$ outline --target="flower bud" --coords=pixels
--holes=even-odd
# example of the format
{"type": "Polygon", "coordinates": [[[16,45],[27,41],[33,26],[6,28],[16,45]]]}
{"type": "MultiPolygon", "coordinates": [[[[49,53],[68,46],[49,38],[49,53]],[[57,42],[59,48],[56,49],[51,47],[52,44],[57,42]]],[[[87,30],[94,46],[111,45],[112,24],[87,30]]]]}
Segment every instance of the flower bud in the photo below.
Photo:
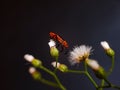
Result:
{"type": "Polygon", "coordinates": [[[29,70],[29,72],[35,80],[39,80],[43,77],[41,77],[41,73],[37,71],[34,67],[30,67],[29,70]]]}
{"type": "Polygon", "coordinates": [[[89,59],[87,59],[86,62],[89,67],[93,70],[97,78],[98,77],[100,79],[104,79],[106,77],[106,73],[104,69],[105,68],[103,68],[99,65],[97,61],[89,59]]]}
{"type": "Polygon", "coordinates": [[[36,67],[40,67],[42,64],[42,62],[40,60],[36,59],[35,59],[31,62],[32,64],[32,65],[36,67]]]}
{"type": "Polygon", "coordinates": [[[24,56],[25,60],[31,63],[32,63],[33,66],[38,67],[42,65],[42,62],[40,60],[33,58],[35,57],[29,54],[25,54],[24,56]]]}
{"type": "Polygon", "coordinates": [[[106,49],[106,54],[111,57],[112,57],[116,54],[115,53],[113,49],[108,49],[107,51],[106,49]]]}
{"type": "Polygon", "coordinates": [[[89,67],[96,71],[99,70],[100,66],[97,61],[89,59],[86,59],[86,62],[89,67]]]}
{"type": "Polygon", "coordinates": [[[50,39],[50,42],[49,40],[48,44],[50,48],[54,46],[56,46],[56,44],[54,40],[50,39]]]}
{"type": "Polygon", "coordinates": [[[64,64],[60,64],[59,68],[58,68],[61,72],[65,72],[68,71],[68,67],[64,64]]]}
{"type": "Polygon", "coordinates": [[[106,77],[107,76],[105,71],[103,67],[101,67],[98,69],[100,70],[94,71],[97,78],[101,79],[105,79],[106,77]]]}
{"type": "Polygon", "coordinates": [[[59,62],[55,63],[57,62],[55,61],[51,63],[52,66],[57,68],[58,69],[60,65],[60,63],[59,62]]]}
{"type": "Polygon", "coordinates": [[[59,57],[59,52],[57,48],[55,47],[51,47],[50,49],[50,53],[52,57],[57,58],[59,57]]]}
{"type": "Polygon", "coordinates": [[[65,72],[69,69],[68,68],[65,64],[59,64],[61,63],[57,62],[57,67],[56,65],[56,61],[51,63],[53,67],[55,67],[61,71],[61,72],[65,72]]]}
{"type": "Polygon", "coordinates": [[[110,47],[108,43],[109,42],[103,41],[102,40],[101,45],[105,50],[111,49],[110,48],[110,47]]]}
{"type": "Polygon", "coordinates": [[[32,62],[33,60],[34,58],[35,60],[34,56],[33,56],[29,54],[25,54],[24,57],[25,60],[29,62],[32,62]]]}
{"type": "Polygon", "coordinates": [[[104,49],[107,55],[111,57],[113,57],[115,54],[114,50],[110,48],[109,44],[107,43],[109,42],[103,41],[102,40],[101,45],[104,49]]]}
{"type": "Polygon", "coordinates": [[[59,57],[59,52],[57,48],[56,49],[56,44],[54,40],[50,39],[50,42],[48,44],[50,48],[50,53],[52,57],[57,58],[59,57]]]}

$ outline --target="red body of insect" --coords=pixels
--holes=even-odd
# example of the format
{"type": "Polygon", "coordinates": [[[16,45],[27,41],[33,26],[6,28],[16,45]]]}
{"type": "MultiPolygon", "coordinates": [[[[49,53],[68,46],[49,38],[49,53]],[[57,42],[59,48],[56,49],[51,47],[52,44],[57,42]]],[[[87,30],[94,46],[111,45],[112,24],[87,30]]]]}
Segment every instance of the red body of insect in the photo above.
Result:
{"type": "Polygon", "coordinates": [[[52,32],[49,33],[50,37],[51,38],[57,41],[63,46],[66,48],[68,48],[68,43],[64,40],[58,35],[52,32]]]}

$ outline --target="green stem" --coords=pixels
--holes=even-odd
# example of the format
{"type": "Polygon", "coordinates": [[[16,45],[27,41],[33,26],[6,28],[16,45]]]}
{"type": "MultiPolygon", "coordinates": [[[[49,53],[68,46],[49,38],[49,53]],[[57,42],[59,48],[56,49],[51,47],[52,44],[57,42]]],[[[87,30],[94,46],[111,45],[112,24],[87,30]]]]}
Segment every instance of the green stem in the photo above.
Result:
{"type": "Polygon", "coordinates": [[[98,88],[98,86],[94,80],[88,72],[86,72],[86,75],[95,87],[96,88],[98,88]]]}
{"type": "Polygon", "coordinates": [[[102,78],[101,85],[102,86],[104,86],[104,80],[102,78]]]}
{"type": "Polygon", "coordinates": [[[85,63],[84,61],[84,67],[86,72],[88,72],[87,65],[86,61],[85,63]]]}
{"type": "Polygon", "coordinates": [[[53,75],[56,81],[59,85],[62,90],[67,90],[65,88],[60,82],[56,75],[55,74],[53,75]]]}
{"type": "Polygon", "coordinates": [[[112,84],[106,79],[103,80],[109,85],[103,86],[98,87],[101,88],[111,88],[109,87],[114,88],[120,90],[120,87],[112,84]]]}
{"type": "Polygon", "coordinates": [[[85,71],[73,70],[67,70],[66,72],[70,73],[74,73],[85,74],[85,71]]]}
{"type": "Polygon", "coordinates": [[[105,86],[101,86],[98,88],[111,88],[109,87],[114,88],[120,90],[120,87],[115,85],[110,85],[112,86],[107,85],[105,86]]]}
{"type": "Polygon", "coordinates": [[[112,88],[116,88],[116,89],[120,90],[120,87],[115,85],[112,85],[112,88]]]}
{"type": "MultiPolygon", "coordinates": [[[[102,79],[101,84],[101,86],[104,86],[105,81],[102,79]]],[[[103,88],[99,89],[102,90],[103,90],[103,88]]]]}
{"type": "Polygon", "coordinates": [[[108,85],[109,86],[113,85],[105,78],[104,79],[104,80],[108,85]]]}
{"type": "Polygon", "coordinates": [[[60,82],[58,78],[55,73],[54,73],[48,69],[43,66],[40,66],[39,68],[45,71],[54,77],[54,78],[58,84],[59,86],[62,90],[67,90],[65,88],[60,82]]]}
{"type": "Polygon", "coordinates": [[[44,79],[43,78],[39,80],[41,82],[48,85],[55,87],[59,87],[58,84],[55,83],[44,79]]]}
{"type": "MultiPolygon", "coordinates": [[[[74,73],[83,74],[87,75],[87,76],[89,79],[97,89],[98,85],[96,83],[87,71],[82,71],[73,70],[69,70],[66,72],[74,73]]],[[[87,70],[87,66],[86,69],[87,70]]]]}
{"type": "Polygon", "coordinates": [[[106,85],[104,86],[99,86],[99,88],[110,88],[112,86],[106,85]]]}
{"type": "Polygon", "coordinates": [[[57,69],[58,57],[54,58],[56,59],[55,70],[54,68],[54,73],[56,73],[57,69]]]}
{"type": "Polygon", "coordinates": [[[100,87],[99,86],[98,90],[103,90],[103,88],[102,88],[104,85],[104,79],[102,79],[100,87]]]}
{"type": "Polygon", "coordinates": [[[114,68],[114,62],[115,64],[114,60],[115,62],[114,57],[113,55],[111,58],[112,62],[111,66],[108,72],[108,74],[109,76],[112,72],[114,68]]]}
{"type": "Polygon", "coordinates": [[[98,85],[97,84],[89,73],[87,68],[87,64],[88,63],[84,62],[85,74],[89,79],[96,88],[98,88],[98,85]]]}

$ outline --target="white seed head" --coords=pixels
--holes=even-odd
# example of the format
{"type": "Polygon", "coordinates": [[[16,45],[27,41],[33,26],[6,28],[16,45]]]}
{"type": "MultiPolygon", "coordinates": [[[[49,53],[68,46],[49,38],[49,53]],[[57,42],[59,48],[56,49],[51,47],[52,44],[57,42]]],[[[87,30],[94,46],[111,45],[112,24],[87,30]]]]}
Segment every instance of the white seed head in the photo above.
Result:
{"type": "MultiPolygon", "coordinates": [[[[54,67],[56,67],[56,61],[55,61],[50,64],[54,67]]],[[[57,62],[57,68],[59,68],[60,64],[61,63],[57,62]]]]}
{"type": "Polygon", "coordinates": [[[91,51],[92,47],[91,46],[81,45],[79,46],[77,46],[74,48],[73,49],[70,53],[69,60],[72,65],[79,63],[80,63],[80,61],[84,60],[89,57],[90,54],[92,50],[91,51]]]}
{"type": "Polygon", "coordinates": [[[105,50],[111,49],[110,48],[110,47],[108,43],[109,42],[103,41],[102,40],[101,45],[105,50]]]}
{"type": "Polygon", "coordinates": [[[50,39],[50,42],[49,40],[48,44],[50,48],[54,46],[56,46],[56,44],[54,40],[50,39]]]}
{"type": "Polygon", "coordinates": [[[32,74],[37,70],[33,67],[30,67],[29,69],[29,73],[32,74]]]}
{"type": "Polygon", "coordinates": [[[29,62],[33,62],[31,61],[35,58],[33,56],[29,54],[25,54],[24,57],[24,59],[28,61],[29,62]]]}
{"type": "Polygon", "coordinates": [[[87,62],[88,66],[92,68],[94,70],[99,70],[100,66],[96,60],[87,60],[87,62]]]}

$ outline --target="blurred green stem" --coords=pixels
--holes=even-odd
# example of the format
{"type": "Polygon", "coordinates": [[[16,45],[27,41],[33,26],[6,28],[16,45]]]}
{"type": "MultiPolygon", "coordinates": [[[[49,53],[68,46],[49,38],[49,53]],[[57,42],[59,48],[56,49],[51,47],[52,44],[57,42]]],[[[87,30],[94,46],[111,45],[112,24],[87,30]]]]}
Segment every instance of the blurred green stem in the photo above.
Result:
{"type": "Polygon", "coordinates": [[[97,84],[88,72],[85,73],[86,75],[95,87],[96,88],[98,88],[98,85],[97,84]]]}
{"type": "Polygon", "coordinates": [[[56,73],[57,69],[58,57],[54,58],[56,59],[55,70],[54,68],[54,73],[56,73]]]}
{"type": "Polygon", "coordinates": [[[61,90],[66,90],[66,89],[61,83],[55,73],[51,71],[45,67],[43,66],[38,67],[43,70],[53,76],[59,86],[60,89],[61,87],[61,90]]]}
{"type": "MultiPolygon", "coordinates": [[[[101,86],[104,86],[104,79],[102,79],[101,84],[101,86]]],[[[103,88],[101,88],[98,90],[103,90],[103,88]]]]}
{"type": "Polygon", "coordinates": [[[115,58],[113,55],[111,58],[112,62],[111,66],[108,72],[108,74],[109,76],[112,72],[114,68],[114,64],[115,58]]]}
{"type": "Polygon", "coordinates": [[[85,67],[85,71],[72,70],[65,71],[68,72],[72,73],[85,74],[86,75],[95,87],[98,88],[98,86],[96,82],[94,80],[89,73],[87,69],[87,66],[86,61],[84,67],[85,67]]]}
{"type": "Polygon", "coordinates": [[[85,74],[89,79],[95,87],[97,90],[98,86],[97,84],[89,73],[87,68],[87,64],[88,63],[84,62],[85,72],[85,74]]]}
{"type": "Polygon", "coordinates": [[[104,79],[102,79],[100,87],[99,86],[98,90],[103,90],[103,88],[102,88],[104,85],[104,79]]]}
{"type": "Polygon", "coordinates": [[[85,71],[73,70],[69,70],[65,72],[74,73],[85,74],[85,71]]]}
{"type": "Polygon", "coordinates": [[[38,80],[41,82],[48,85],[55,87],[59,87],[59,85],[53,82],[46,80],[42,78],[43,79],[38,80]]]}
{"type": "MultiPolygon", "coordinates": [[[[115,85],[110,85],[112,86],[108,85],[104,85],[106,86],[100,86],[99,88],[112,88],[120,90],[120,87],[115,85]]],[[[98,89],[98,90],[99,90],[100,89],[98,89]]]]}
{"type": "Polygon", "coordinates": [[[109,86],[113,85],[106,79],[108,78],[104,78],[104,80],[108,85],[109,86]]]}

